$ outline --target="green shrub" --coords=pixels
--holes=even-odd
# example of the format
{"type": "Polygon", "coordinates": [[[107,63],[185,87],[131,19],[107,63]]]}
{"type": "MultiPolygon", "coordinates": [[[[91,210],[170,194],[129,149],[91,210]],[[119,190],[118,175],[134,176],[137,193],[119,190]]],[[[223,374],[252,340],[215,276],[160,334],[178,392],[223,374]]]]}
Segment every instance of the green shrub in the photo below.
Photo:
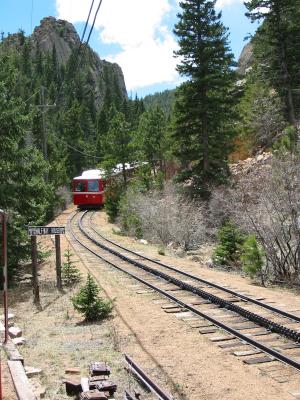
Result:
{"type": "Polygon", "coordinates": [[[84,315],[86,321],[94,321],[101,320],[107,317],[111,312],[113,308],[113,302],[102,299],[99,295],[100,290],[90,274],[88,275],[86,283],[72,299],[73,307],[79,312],[84,315]]]}
{"type": "Polygon", "coordinates": [[[75,262],[72,259],[73,254],[71,252],[69,248],[68,248],[66,252],[64,253],[65,261],[63,264],[62,269],[62,278],[63,286],[71,287],[75,285],[80,282],[82,278],[79,269],[75,266],[75,262]]]}
{"type": "Polygon", "coordinates": [[[137,170],[134,179],[130,182],[131,186],[135,186],[138,191],[142,192],[146,192],[150,190],[151,190],[153,182],[153,176],[152,178],[151,168],[148,163],[140,166],[137,170]]]}
{"type": "Polygon", "coordinates": [[[283,154],[287,151],[292,152],[294,152],[296,148],[297,138],[297,132],[294,126],[288,126],[288,127],[284,129],[283,134],[273,145],[273,151],[276,153],[283,154]]]}
{"type": "Polygon", "coordinates": [[[105,209],[108,216],[108,220],[112,223],[115,222],[119,212],[119,204],[122,196],[124,192],[124,184],[120,182],[116,181],[113,181],[106,187],[105,192],[105,209]]]}
{"type": "Polygon", "coordinates": [[[161,245],[161,246],[158,247],[158,253],[159,255],[163,255],[164,257],[165,253],[165,247],[161,245]]]}
{"type": "Polygon", "coordinates": [[[261,272],[261,270],[264,264],[263,253],[257,242],[255,235],[249,235],[246,239],[241,248],[241,254],[240,258],[242,262],[243,270],[252,277],[261,272]]]}
{"type": "Polygon", "coordinates": [[[233,264],[238,265],[239,263],[240,251],[240,247],[244,241],[244,236],[232,221],[226,221],[223,226],[219,229],[218,234],[218,239],[219,243],[214,252],[213,257],[213,262],[218,265],[229,265],[233,264]]]}
{"type": "Polygon", "coordinates": [[[136,192],[134,188],[128,188],[126,193],[120,201],[119,210],[121,226],[122,226],[122,231],[128,234],[136,236],[139,239],[143,237],[143,234],[140,220],[132,208],[130,199],[135,196],[136,192]]]}

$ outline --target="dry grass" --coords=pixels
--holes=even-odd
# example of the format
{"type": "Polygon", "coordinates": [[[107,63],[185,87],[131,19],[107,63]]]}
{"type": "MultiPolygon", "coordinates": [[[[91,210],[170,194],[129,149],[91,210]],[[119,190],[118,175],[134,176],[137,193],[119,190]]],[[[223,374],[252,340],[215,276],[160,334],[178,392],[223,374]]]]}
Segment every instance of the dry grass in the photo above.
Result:
{"type": "Polygon", "coordinates": [[[40,384],[46,388],[46,399],[53,400],[58,398],[62,400],[67,399],[62,381],[64,377],[64,372],[67,367],[75,367],[80,368],[82,376],[88,376],[88,366],[91,361],[106,361],[112,368],[112,379],[117,381],[119,388],[119,398],[123,398],[124,389],[129,387],[128,377],[125,371],[122,356],[119,351],[120,336],[113,325],[113,317],[109,320],[92,324],[88,324],[83,321],[81,316],[74,311],[70,299],[74,292],[60,293],[50,285],[50,289],[43,287],[41,294],[42,311],[38,311],[33,305],[31,289],[27,286],[21,287],[10,293],[10,310],[16,314],[15,324],[21,328],[27,341],[26,345],[19,349],[24,357],[26,365],[40,368],[44,371],[40,376],[40,384]]]}

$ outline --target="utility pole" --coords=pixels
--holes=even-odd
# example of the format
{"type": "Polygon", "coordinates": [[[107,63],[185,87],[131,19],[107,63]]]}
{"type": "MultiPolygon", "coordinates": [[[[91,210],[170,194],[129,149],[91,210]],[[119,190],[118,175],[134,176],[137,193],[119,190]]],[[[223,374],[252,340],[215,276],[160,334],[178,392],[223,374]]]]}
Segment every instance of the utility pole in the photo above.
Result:
{"type": "MultiPolygon", "coordinates": [[[[48,161],[48,142],[47,129],[45,117],[45,114],[48,108],[52,107],[56,107],[56,104],[51,105],[47,104],[45,104],[45,90],[46,88],[42,85],[41,84],[40,91],[40,102],[41,103],[36,106],[41,108],[42,124],[42,149],[45,162],[46,161],[48,161]]],[[[45,177],[45,181],[48,182],[48,175],[46,172],[45,177]]]]}
{"type": "Polygon", "coordinates": [[[44,158],[47,162],[48,161],[48,157],[47,138],[47,134],[45,122],[45,113],[44,108],[48,107],[49,106],[45,105],[45,97],[44,95],[45,91],[45,87],[43,86],[41,86],[40,91],[40,103],[42,103],[38,106],[42,108],[42,124],[43,128],[42,137],[43,137],[42,142],[42,146],[44,158]]]}

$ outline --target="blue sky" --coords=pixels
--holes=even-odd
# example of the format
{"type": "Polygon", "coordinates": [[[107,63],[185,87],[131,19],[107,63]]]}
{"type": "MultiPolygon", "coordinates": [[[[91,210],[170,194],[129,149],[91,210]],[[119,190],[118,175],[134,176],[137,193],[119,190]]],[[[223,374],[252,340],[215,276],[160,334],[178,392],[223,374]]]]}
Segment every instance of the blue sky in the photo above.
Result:
{"type": "MultiPolygon", "coordinates": [[[[125,78],[128,93],[135,97],[136,92],[139,97],[169,88],[173,88],[181,81],[175,70],[176,62],[172,55],[177,43],[172,31],[176,18],[176,14],[179,10],[178,0],[103,0],[90,44],[100,57],[119,64],[122,68],[125,78]]],[[[43,17],[50,15],[73,22],[80,36],[87,16],[91,0],[12,0],[1,3],[0,26],[0,31],[13,33],[22,28],[28,36],[31,32],[43,17]]],[[[244,16],[245,8],[242,0],[217,0],[217,8],[222,11],[222,17],[224,24],[229,28],[232,51],[237,59],[245,43],[244,39],[247,34],[254,32],[256,27],[244,16]]],[[[94,1],[96,6],[99,1],[94,1]]]]}

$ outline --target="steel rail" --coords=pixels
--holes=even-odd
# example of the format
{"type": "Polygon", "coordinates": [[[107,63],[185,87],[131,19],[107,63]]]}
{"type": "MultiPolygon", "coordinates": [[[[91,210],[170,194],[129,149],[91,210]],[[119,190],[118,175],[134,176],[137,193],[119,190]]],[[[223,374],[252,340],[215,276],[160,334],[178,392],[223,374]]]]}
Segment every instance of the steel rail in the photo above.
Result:
{"type": "Polygon", "coordinates": [[[71,226],[71,222],[76,215],[76,213],[69,221],[69,230],[75,241],[79,243],[83,247],[91,253],[103,261],[107,264],[124,273],[130,276],[141,283],[150,288],[161,294],[165,297],[171,300],[180,306],[205,319],[211,322],[215,325],[227,332],[240,339],[244,342],[253,346],[261,350],[267,354],[284,363],[295,368],[295,369],[300,370],[300,363],[296,360],[286,356],[273,349],[266,346],[262,343],[256,341],[236,330],[217,320],[213,317],[201,311],[177,298],[171,294],[148,282],[136,275],[122,268],[113,262],[107,259],[96,252],[90,248],[77,238],[71,226]]]}
{"type": "Polygon", "coordinates": [[[148,387],[150,391],[154,394],[161,400],[174,400],[173,396],[172,396],[159,387],[145,372],[141,367],[137,364],[126,354],[124,354],[124,358],[126,363],[128,364],[130,368],[139,379],[140,380],[148,387]]]}
{"type": "Polygon", "coordinates": [[[134,398],[126,389],[124,395],[125,400],[136,400],[136,398],[134,398]]]}
{"type": "Polygon", "coordinates": [[[179,287],[184,290],[191,292],[222,307],[235,312],[258,324],[259,325],[264,327],[271,331],[278,333],[298,342],[300,342],[300,333],[294,329],[287,328],[282,325],[260,315],[245,309],[227,300],[198,288],[162,272],[145,265],[138,261],[134,260],[107,246],[99,242],[87,233],[83,228],[82,221],[87,212],[84,212],[79,220],[78,224],[79,228],[84,235],[97,246],[131,264],[165,280],[179,287]]]}
{"type": "Polygon", "coordinates": [[[104,240],[134,255],[156,264],[194,280],[200,282],[228,293],[236,297],[255,304],[261,307],[288,318],[295,321],[300,322],[300,317],[288,312],[269,305],[258,300],[249,297],[240,293],[234,291],[212,282],[208,281],[197,276],[193,275],[169,265],[140,254],[119,244],[112,240],[107,238],[101,234],[91,225],[91,229],[99,236],[104,240]]]}

